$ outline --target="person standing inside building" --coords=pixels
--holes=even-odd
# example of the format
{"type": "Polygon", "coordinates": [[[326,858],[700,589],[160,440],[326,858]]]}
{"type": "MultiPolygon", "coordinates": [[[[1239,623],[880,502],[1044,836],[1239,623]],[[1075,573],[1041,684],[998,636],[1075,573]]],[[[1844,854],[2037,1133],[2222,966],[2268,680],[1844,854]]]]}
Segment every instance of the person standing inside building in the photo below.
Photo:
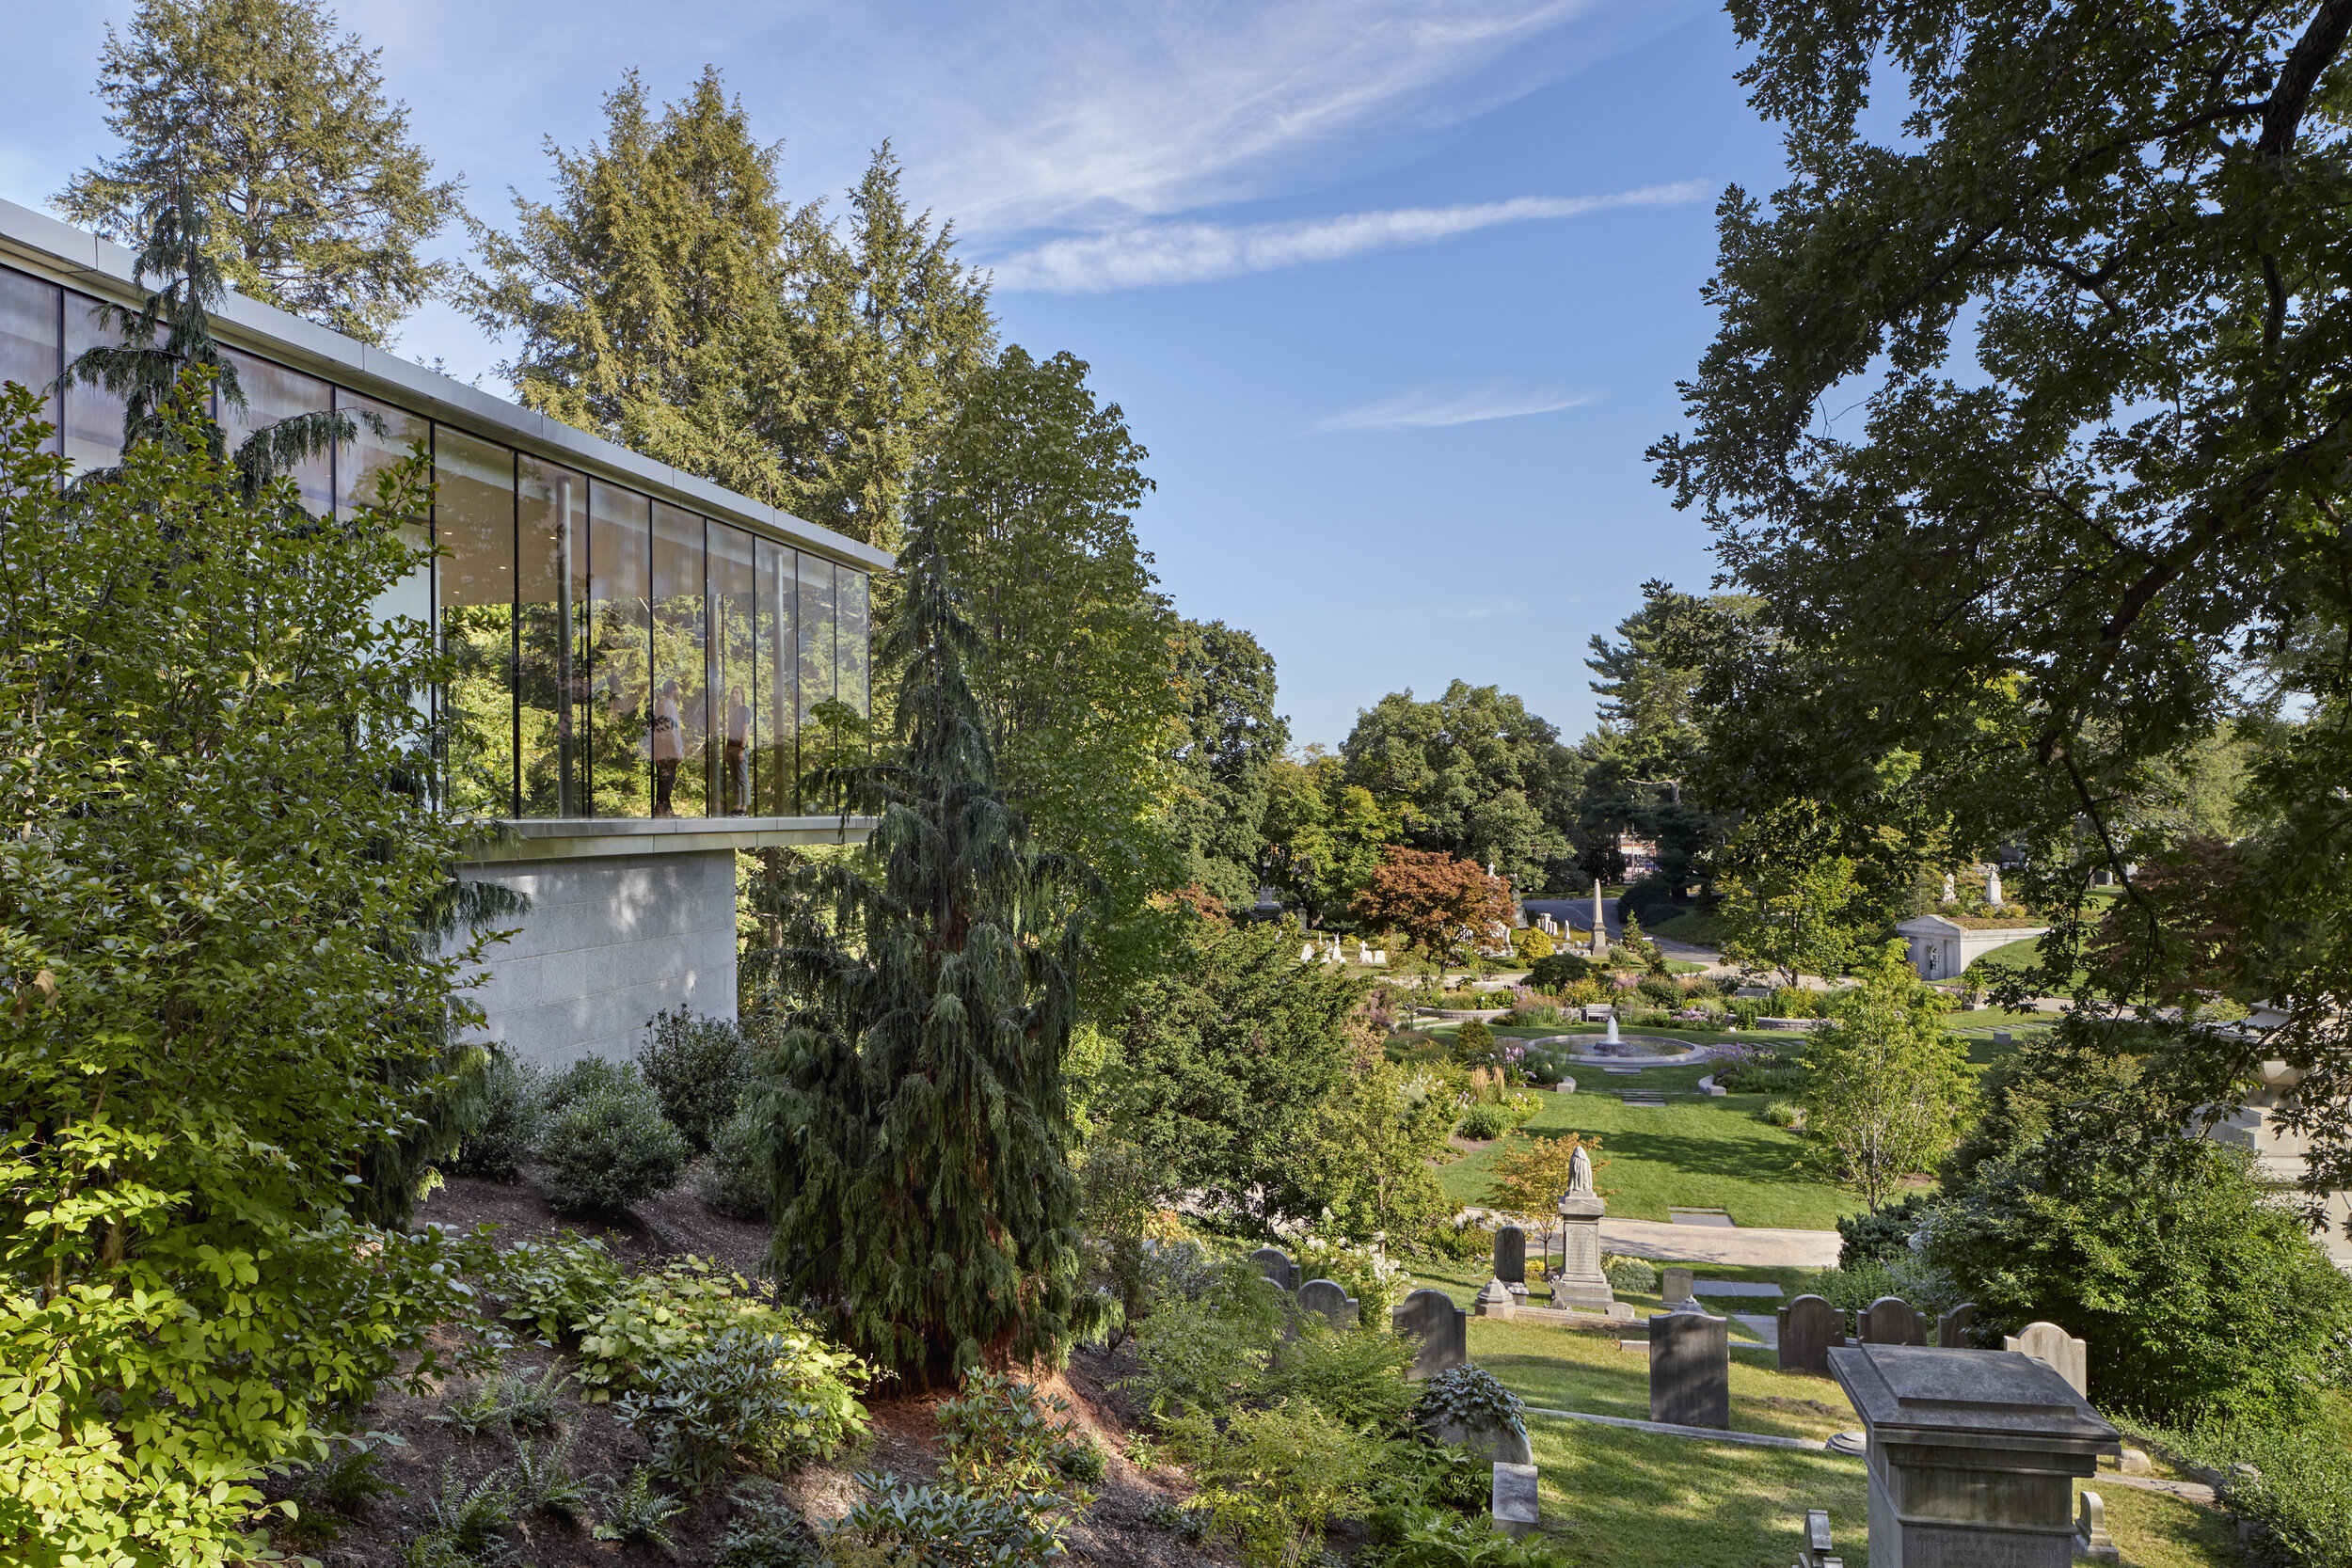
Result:
{"type": "Polygon", "coordinates": [[[651,752],[655,772],[655,800],[652,815],[658,818],[675,816],[672,802],[673,793],[683,752],[682,723],[678,702],[679,689],[675,679],[664,680],[651,718],[651,752]]]}
{"type": "Polygon", "coordinates": [[[731,794],[731,816],[747,816],[750,792],[748,767],[748,745],[751,713],[741,684],[731,685],[728,694],[723,760],[727,787],[731,794]]]}

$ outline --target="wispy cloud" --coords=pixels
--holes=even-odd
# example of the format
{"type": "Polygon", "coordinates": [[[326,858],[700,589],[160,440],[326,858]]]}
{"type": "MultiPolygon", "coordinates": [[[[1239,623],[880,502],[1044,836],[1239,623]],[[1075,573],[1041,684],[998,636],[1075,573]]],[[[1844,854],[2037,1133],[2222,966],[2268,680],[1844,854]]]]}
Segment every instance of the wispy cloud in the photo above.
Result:
{"type": "Polygon", "coordinates": [[[1369,430],[1429,429],[1552,412],[1594,402],[1592,394],[1567,394],[1552,390],[1518,390],[1491,388],[1464,395],[1444,398],[1425,388],[1324,417],[1309,428],[1314,433],[1369,430]]]}
{"type": "Polygon", "coordinates": [[[1569,198],[1525,197],[1499,202],[1391,210],[1241,227],[1191,221],[1140,225],[1103,233],[1058,238],[993,262],[997,288],[1052,293],[1091,293],[1206,281],[1350,257],[1376,250],[1422,245],[1498,225],[1570,217],[1613,208],[1683,204],[1712,195],[1711,184],[1692,181],[1607,195],[1569,198]]]}

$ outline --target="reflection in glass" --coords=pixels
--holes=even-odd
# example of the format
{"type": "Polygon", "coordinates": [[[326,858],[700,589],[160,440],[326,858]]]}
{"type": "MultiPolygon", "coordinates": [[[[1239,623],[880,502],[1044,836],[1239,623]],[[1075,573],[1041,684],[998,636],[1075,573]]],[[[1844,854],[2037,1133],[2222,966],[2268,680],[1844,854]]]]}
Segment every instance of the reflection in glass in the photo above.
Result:
{"type": "Polygon", "coordinates": [[[756,545],[756,613],[755,628],[755,663],[758,672],[759,693],[753,705],[753,749],[755,813],[764,815],[792,815],[797,809],[793,796],[795,716],[793,703],[794,610],[797,591],[796,552],[761,539],[756,545]]]}
{"type": "Polygon", "coordinates": [[[587,482],[580,474],[526,456],[517,469],[517,735],[522,816],[535,817],[586,816],[588,567],[587,482]]]}
{"type": "Polygon", "coordinates": [[[589,733],[590,812],[591,816],[642,817],[649,815],[647,730],[650,701],[650,619],[649,498],[599,482],[591,486],[589,610],[589,733]]]}
{"type": "MultiPolygon", "coordinates": [[[[126,406],[123,399],[76,378],[64,390],[63,449],[75,474],[117,465],[120,452],[126,406]]],[[[86,350],[122,342],[119,327],[102,327],[99,301],[69,292],[63,300],[64,358],[69,367],[86,350]]]]}
{"type": "MultiPolygon", "coordinates": [[[[246,407],[241,411],[220,399],[219,412],[227,453],[233,457],[246,437],[294,416],[326,412],[331,408],[332,392],[326,381],[227,349],[223,355],[234,367],[246,407]]],[[[333,470],[330,454],[323,451],[285,470],[297,483],[303,509],[314,516],[325,516],[329,510],[333,470]]]]}
{"type": "Polygon", "coordinates": [[[654,816],[708,816],[709,725],[705,646],[706,594],[703,518],[659,500],[654,505],[653,555],[653,632],[655,693],[650,737],[654,774],[654,816]]]}
{"type": "Polygon", "coordinates": [[[797,707],[799,748],[798,810],[819,813],[831,808],[831,795],[815,782],[820,770],[835,763],[837,725],[832,721],[831,710],[818,711],[833,701],[835,691],[835,654],[833,595],[834,572],[833,563],[804,553],[799,558],[797,614],[797,707]]]}
{"type": "MultiPolygon", "coordinates": [[[[835,639],[836,697],[860,721],[870,718],[868,665],[868,576],[847,567],[837,567],[835,591],[836,634],[835,639]]],[[[862,739],[857,749],[862,758],[865,750],[862,739]]]]}
{"type": "Polygon", "coordinates": [[[506,817],[516,812],[515,724],[516,542],[515,456],[511,451],[444,425],[437,428],[435,535],[441,557],[437,577],[441,643],[456,663],[444,693],[450,806],[462,815],[506,817]]]}
{"type": "MultiPolygon", "coordinates": [[[[60,304],[63,292],[56,285],[8,269],[0,268],[0,382],[11,382],[43,396],[45,403],[40,418],[54,426],[59,423],[59,400],[52,388],[62,369],[60,351],[60,304]]],[[[53,434],[48,450],[56,451],[56,436],[53,434]]]]}
{"type": "Polygon", "coordinates": [[[748,532],[713,521],[707,526],[709,624],[708,681],[714,736],[715,786],[710,793],[714,815],[747,816],[752,808],[752,752],[754,715],[762,693],[758,661],[755,655],[757,607],[754,541],[748,532]]]}
{"type": "MultiPolygon", "coordinates": [[[[431,428],[427,420],[337,388],[333,395],[335,409],[350,418],[355,435],[338,454],[334,467],[338,481],[337,516],[348,521],[364,506],[376,503],[379,483],[386,470],[420,452],[430,452],[431,428]]],[[[373,610],[379,622],[396,616],[410,616],[429,626],[432,623],[434,563],[430,558],[431,533],[427,516],[419,515],[403,521],[399,530],[402,542],[420,554],[417,570],[381,595],[373,610]]]]}

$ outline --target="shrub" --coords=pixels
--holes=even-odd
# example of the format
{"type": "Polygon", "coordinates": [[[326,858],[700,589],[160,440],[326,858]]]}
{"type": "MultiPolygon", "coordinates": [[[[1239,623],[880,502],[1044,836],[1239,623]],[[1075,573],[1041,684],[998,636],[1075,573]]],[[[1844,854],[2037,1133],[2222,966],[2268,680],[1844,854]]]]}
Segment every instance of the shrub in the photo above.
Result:
{"type": "Polygon", "coordinates": [[[537,1069],[518,1064],[502,1052],[493,1051],[481,1084],[482,1100],[474,1125],[461,1142],[450,1165],[458,1174],[501,1181],[515,1180],[518,1163],[532,1153],[540,1120],[537,1069]]]}
{"type": "Polygon", "coordinates": [[[1473,1219],[1463,1218],[1432,1226],[1417,1239],[1418,1244],[1441,1259],[1457,1262],[1473,1262],[1480,1259],[1491,1257],[1494,1236],[1493,1228],[1473,1219]]]}
{"type": "Polygon", "coordinates": [[[1361,1243],[1310,1235],[1296,1238],[1289,1247],[1301,1268],[1301,1279],[1327,1278],[1342,1286],[1359,1304],[1360,1323],[1373,1328],[1386,1328],[1391,1308],[1403,1298],[1410,1283],[1409,1271],[1387,1256],[1380,1243],[1361,1243]]]}
{"type": "Polygon", "coordinates": [[[520,1243],[498,1256],[485,1276],[489,1291],[508,1303],[502,1315],[508,1321],[532,1324],[543,1339],[552,1342],[577,1333],[605,1309],[623,1288],[628,1276],[599,1241],[565,1231],[545,1242],[520,1243]]]}
{"type": "Polygon", "coordinates": [[[1298,1325],[1298,1338],[1279,1351],[1263,1386],[1270,1398],[1305,1400],[1349,1430],[1385,1433],[1400,1427],[1414,1400],[1414,1390],[1405,1378],[1416,1354],[1413,1345],[1383,1328],[1335,1330],[1314,1315],[1304,1315],[1298,1325]]]}
{"type": "Polygon", "coordinates": [[[1661,1282],[1659,1270],[1647,1259],[1618,1256],[1611,1256],[1604,1259],[1603,1272],[1613,1291],[1629,1294],[1648,1294],[1657,1291],[1661,1282]]]}
{"type": "Polygon", "coordinates": [[[1512,942],[1516,956],[1521,963],[1532,965],[1550,956],[1555,948],[1554,939],[1548,933],[1535,927],[1517,928],[1512,935],[1512,942]]]}
{"type": "Polygon", "coordinates": [[[1502,1106],[1490,1103],[1477,1103],[1468,1108],[1456,1125],[1456,1133],[1465,1139],[1474,1141],[1490,1141],[1500,1137],[1514,1125],[1510,1113],[1502,1106]]]}
{"type": "Polygon", "coordinates": [[[1804,987],[1781,987],[1773,990],[1767,1001],[1772,1008],[1769,1016],[1792,1019],[1808,1019],[1822,1016],[1822,994],[1804,987]]]}
{"type": "MultiPolygon", "coordinates": [[[[1758,1115],[1768,1125],[1796,1131],[1803,1131],[1805,1123],[1805,1108],[1800,1103],[1785,1100],[1770,1101],[1758,1115]]],[[[1841,1262],[1845,1256],[1841,1250],[1841,1262]]],[[[1840,1220],[1841,1227],[1845,1222],[1840,1220]]]]}
{"type": "Polygon", "coordinates": [[[704,1338],[727,1325],[784,1338],[787,1353],[814,1381],[829,1374],[844,1386],[824,1396],[842,1419],[854,1419],[847,1386],[865,1376],[864,1365],[847,1352],[827,1347],[797,1314],[776,1304],[771,1285],[722,1271],[707,1259],[689,1256],[630,1280],[603,1311],[585,1325],[579,1344],[580,1376],[595,1402],[608,1399],[615,1388],[650,1387],[661,1364],[688,1355],[704,1338]]]}
{"type": "Polygon", "coordinates": [[[538,1101],[542,1117],[554,1115],[585,1097],[620,1088],[635,1075],[629,1067],[596,1056],[585,1056],[573,1060],[561,1070],[541,1080],[538,1101]]]}
{"type": "Polygon", "coordinates": [[[1635,991],[1639,996],[1661,1008],[1671,1009],[1678,1006],[1684,1002],[1685,992],[1679,983],[1672,975],[1659,974],[1645,974],[1636,983],[1635,991]]]}
{"type": "Polygon", "coordinates": [[[744,1104],[720,1124],[710,1139],[708,1158],[696,1173],[695,1188],[705,1203],[717,1212],[738,1219],[765,1220],[770,1216],[771,1170],[767,1139],[767,1123],[755,1104],[744,1104]]]}
{"type": "Polygon", "coordinates": [[[861,1560],[837,1550],[844,1539],[882,1554],[866,1560],[921,1568],[1021,1568],[1044,1562],[1061,1552],[1061,1530],[1051,1496],[1038,1508],[1023,1500],[984,1497],[951,1489],[900,1483],[895,1477],[861,1475],[855,1479],[867,1494],[831,1529],[827,1560],[848,1564],[861,1560]]]}
{"type": "Polygon", "coordinates": [[[1411,1410],[1411,1418],[1426,1429],[1447,1420],[1469,1428],[1494,1424],[1524,1436],[1523,1406],[1518,1398],[1486,1370],[1466,1363],[1450,1369],[1422,1384],[1411,1410]]]}
{"type": "Polygon", "coordinates": [[[2253,1528],[2244,1555],[2249,1568],[2338,1568],[2352,1560],[2352,1453],[2324,1432],[2215,1422],[2174,1433],[2153,1428],[2147,1433],[2185,1462],[2219,1472],[2218,1501],[2253,1528]]]}
{"type": "Polygon", "coordinates": [[[1068,1428],[1069,1402],[1056,1396],[1042,1396],[1032,1386],[1001,1373],[979,1371],[967,1375],[960,1394],[937,1406],[936,1419],[942,1435],[946,1472],[960,1490],[974,1496],[1010,1501],[1049,1497],[1062,1488],[1081,1450],[1093,1452],[1092,1443],[1068,1428]]]}
{"type": "Polygon", "coordinates": [[[866,1413],[852,1388],[865,1380],[865,1368],[853,1355],[826,1347],[805,1331],[779,1331],[739,1320],[721,1323],[642,1370],[648,1389],[627,1395],[614,1405],[617,1412],[649,1440],[654,1451],[652,1473],[692,1493],[704,1491],[739,1465],[769,1472],[811,1458],[829,1458],[866,1426],[866,1413]]]}
{"type": "Polygon", "coordinates": [[[689,1009],[659,1011],[649,1022],[636,1061],[644,1078],[657,1095],[662,1116],[682,1132],[697,1152],[708,1152],[719,1127],[740,1107],[753,1079],[754,1054],[749,1041],[735,1022],[693,1015],[689,1009]]]}
{"type": "Polygon", "coordinates": [[[1567,1022],[1566,1017],[1556,1004],[1547,1001],[1531,1001],[1518,1005],[1501,1021],[1506,1024],[1534,1027],[1560,1026],[1567,1022]]]}
{"type": "Polygon", "coordinates": [[[1455,1037],[1454,1053],[1455,1060],[1466,1067],[1493,1066],[1497,1059],[1497,1037],[1488,1024],[1475,1019],[1462,1022],[1455,1037]]]}
{"type": "Polygon", "coordinates": [[[1527,974],[1527,984],[1537,990],[1558,993],[1574,985],[1590,981],[1598,970],[1590,959],[1572,952],[1556,951],[1532,963],[1527,974]]]}
{"type": "Polygon", "coordinates": [[[1836,1225],[1841,1239],[1839,1266],[1848,1270],[1869,1262],[1894,1262],[1911,1258],[1913,1237],[1923,1228],[1941,1200],[1938,1196],[1916,1193],[1875,1212],[1839,1217],[1836,1225]]]}
{"type": "Polygon", "coordinates": [[[1381,1466],[1382,1446],[1304,1401],[1291,1400],[1264,1409],[1232,1411],[1221,1424],[1203,1412],[1188,1416],[1176,1425],[1176,1437],[1201,1484],[1198,1501],[1208,1513],[1211,1531],[1229,1531],[1248,1564],[1288,1564],[1312,1555],[1331,1514],[1355,1512],[1364,1500],[1381,1466]]]}
{"type": "Polygon", "coordinates": [[[1375,1531],[1382,1541],[1356,1558],[1362,1568],[1567,1568],[1571,1560],[1563,1548],[1538,1535],[1517,1540],[1497,1533],[1491,1523],[1468,1519],[1425,1506],[1376,1510],[1375,1531]]]}
{"type": "Polygon", "coordinates": [[[1279,1293],[1248,1265],[1229,1264],[1217,1268],[1200,1297],[1162,1299],[1136,1331],[1136,1354],[1141,1369],[1133,1383],[1156,1418],[1166,1419],[1195,1408],[1221,1411],[1258,1386],[1273,1345],[1279,1318],[1279,1293]]]}
{"type": "Polygon", "coordinates": [[[717,1568],[822,1568],[827,1560],[822,1542],[791,1504],[771,1487],[748,1482],[732,1493],[729,1530],[717,1562],[717,1568]]]}
{"type": "Polygon", "coordinates": [[[662,1117],[656,1098],[630,1066],[618,1069],[612,1084],[577,1092],[550,1116],[543,1132],[541,1152],[548,1170],[546,1183],[551,1199],[561,1210],[592,1214],[617,1214],[630,1203],[676,1184],[691,1153],[686,1138],[662,1117]]]}

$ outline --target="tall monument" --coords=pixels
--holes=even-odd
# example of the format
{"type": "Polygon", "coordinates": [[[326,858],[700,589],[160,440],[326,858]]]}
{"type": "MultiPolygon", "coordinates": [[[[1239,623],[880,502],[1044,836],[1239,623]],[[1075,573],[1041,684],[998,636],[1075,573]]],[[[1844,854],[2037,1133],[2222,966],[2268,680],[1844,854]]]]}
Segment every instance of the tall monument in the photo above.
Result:
{"type": "Polygon", "coordinates": [[[1613,1293],[1602,1270],[1599,1225],[1606,1204],[1594,1188],[1590,1158],[1581,1143],[1572,1155],[1570,1190],[1557,1201],[1563,1234],[1563,1261],[1553,1286],[1552,1306],[1606,1314],[1613,1305],[1613,1293]]]}

